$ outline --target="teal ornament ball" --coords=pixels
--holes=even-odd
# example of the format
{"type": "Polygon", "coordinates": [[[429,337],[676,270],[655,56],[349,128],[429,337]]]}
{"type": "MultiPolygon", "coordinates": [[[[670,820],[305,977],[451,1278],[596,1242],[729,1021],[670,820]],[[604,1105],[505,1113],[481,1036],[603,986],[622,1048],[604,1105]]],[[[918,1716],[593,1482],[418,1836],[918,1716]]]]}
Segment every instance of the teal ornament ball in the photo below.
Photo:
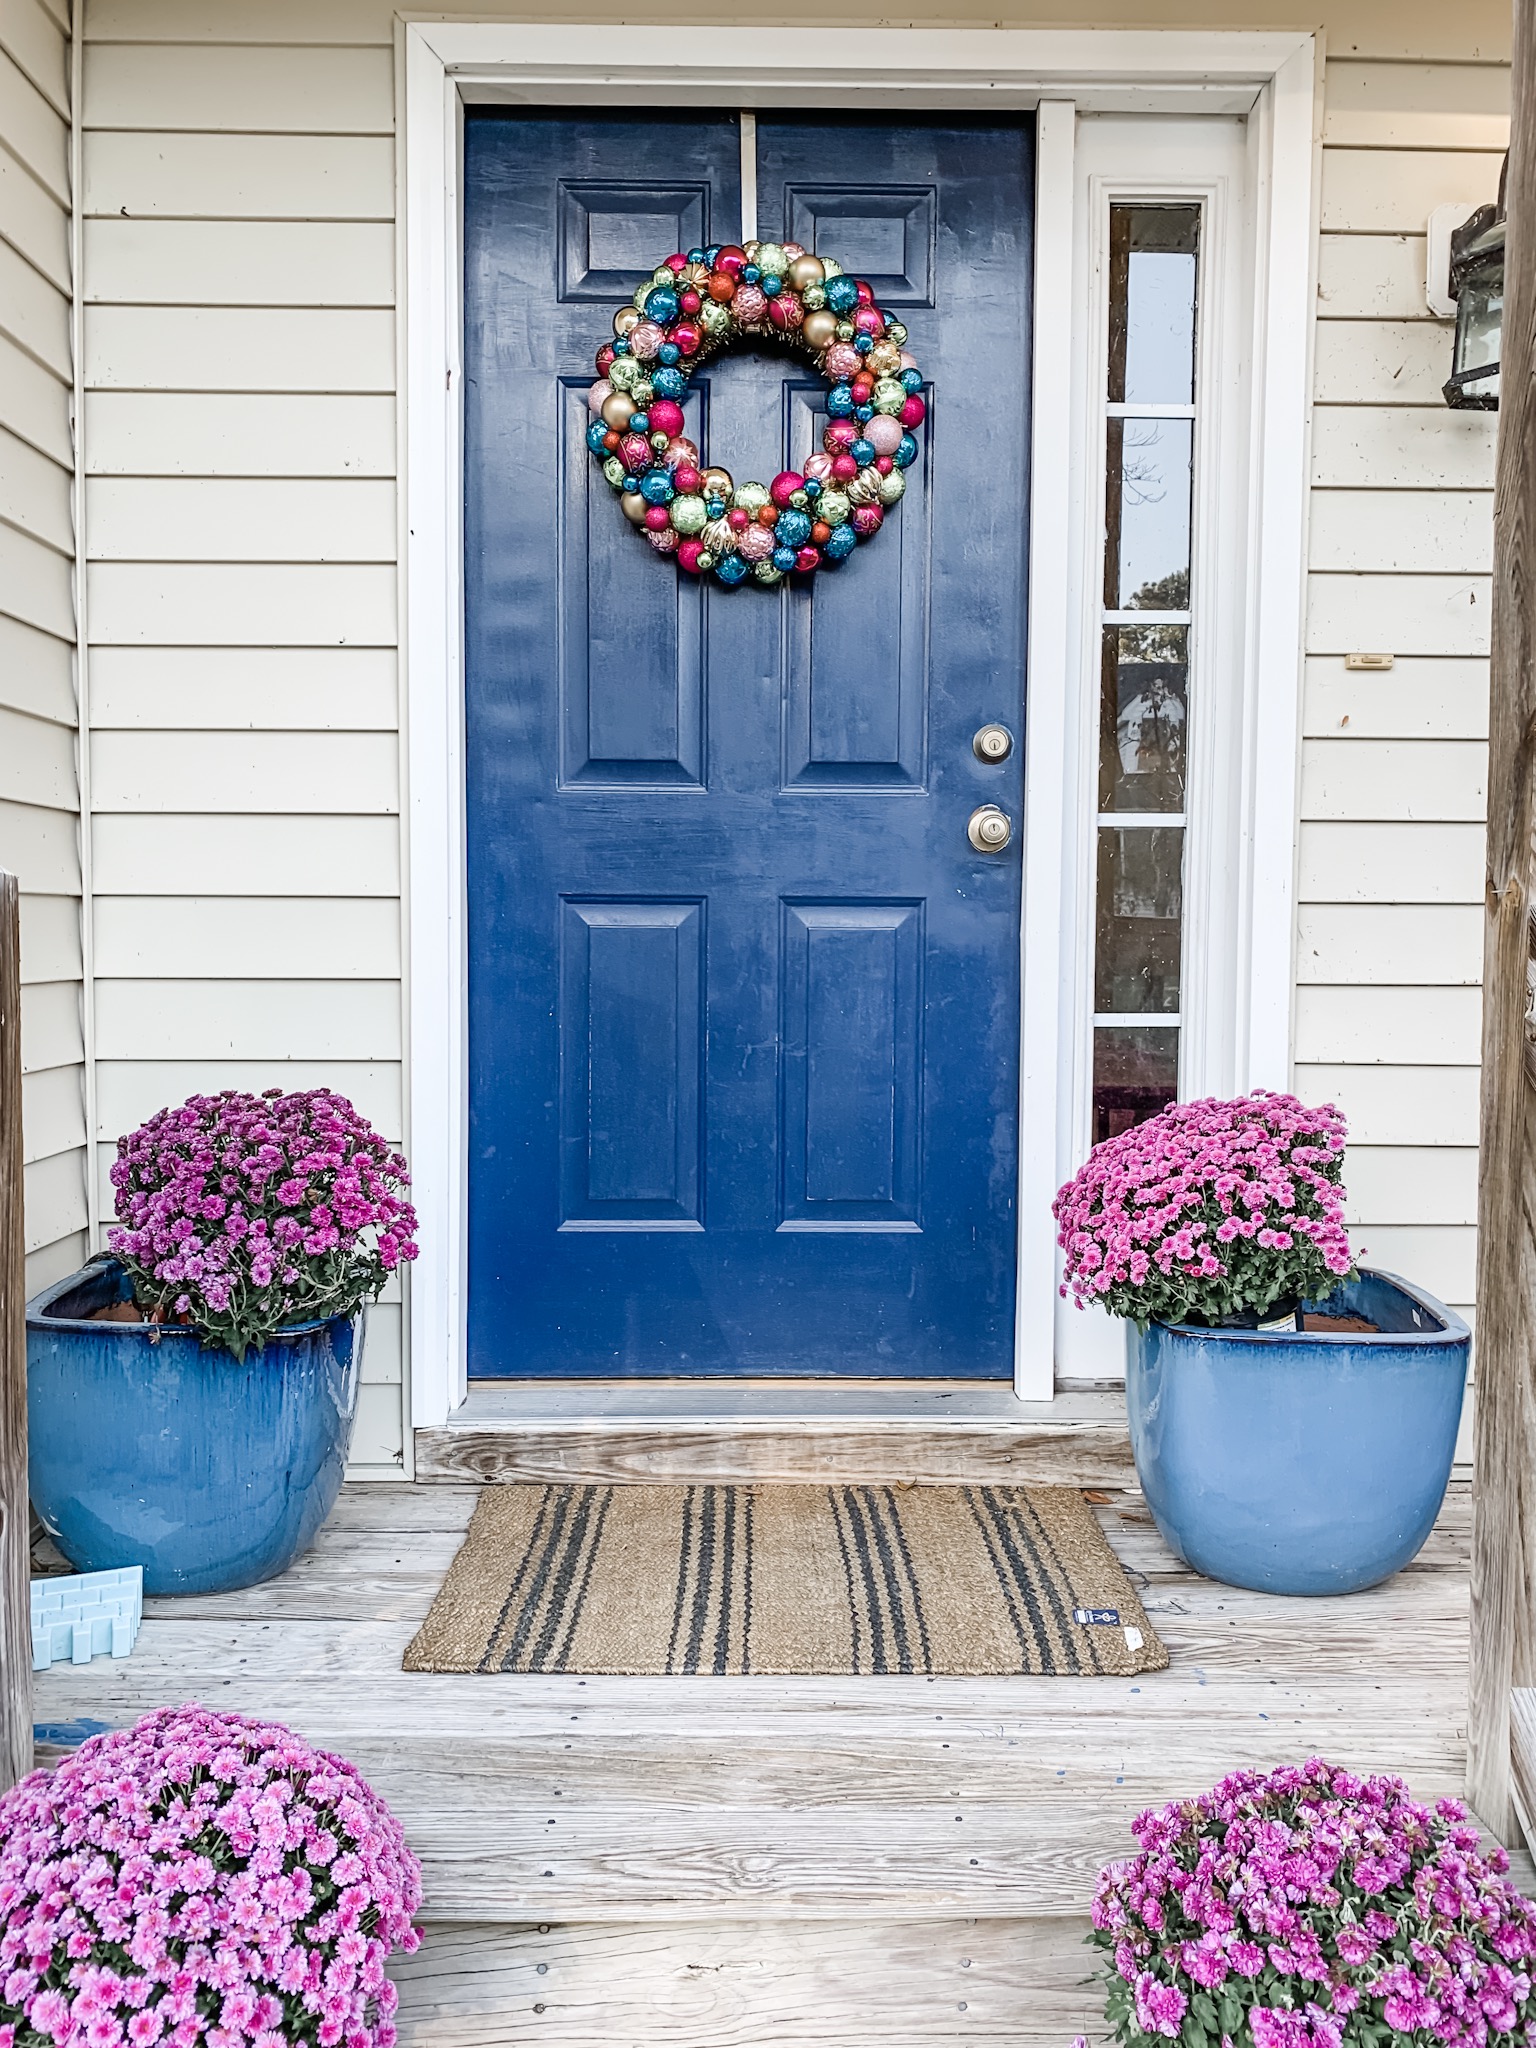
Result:
{"type": "Polygon", "coordinates": [[[805,544],[810,538],[812,522],[805,512],[795,509],[781,512],[774,529],[779,546],[775,553],[796,549],[805,544]]]}
{"type": "Polygon", "coordinates": [[[918,444],[914,436],[909,433],[904,435],[895,452],[893,460],[898,467],[903,469],[911,465],[918,453],[918,444]]]}
{"type": "Polygon", "coordinates": [[[679,311],[678,293],[669,286],[658,286],[648,292],[643,309],[649,319],[664,327],[669,325],[677,319],[679,311]]]}
{"type": "Polygon", "coordinates": [[[731,553],[720,560],[715,569],[715,573],[719,580],[728,586],[733,587],[743,581],[749,573],[749,565],[738,553],[731,553]]]}
{"type": "Polygon", "coordinates": [[[857,544],[857,537],[852,526],[846,523],[835,524],[828,539],[823,545],[823,554],[834,562],[842,561],[853,552],[857,544]]]}
{"type": "Polygon", "coordinates": [[[788,546],[777,546],[771,559],[772,565],[782,573],[786,573],[795,567],[796,559],[796,549],[788,546]]]}
{"type": "Polygon", "coordinates": [[[664,366],[653,371],[650,381],[655,396],[676,401],[684,397],[688,381],[681,371],[673,367],[664,366]]]}
{"type": "Polygon", "coordinates": [[[665,470],[658,469],[647,472],[641,480],[641,493],[650,505],[664,505],[672,499],[674,492],[670,478],[665,470]]]}
{"type": "Polygon", "coordinates": [[[858,288],[853,280],[843,276],[836,276],[827,280],[824,287],[828,307],[838,315],[850,314],[859,304],[858,288]]]}

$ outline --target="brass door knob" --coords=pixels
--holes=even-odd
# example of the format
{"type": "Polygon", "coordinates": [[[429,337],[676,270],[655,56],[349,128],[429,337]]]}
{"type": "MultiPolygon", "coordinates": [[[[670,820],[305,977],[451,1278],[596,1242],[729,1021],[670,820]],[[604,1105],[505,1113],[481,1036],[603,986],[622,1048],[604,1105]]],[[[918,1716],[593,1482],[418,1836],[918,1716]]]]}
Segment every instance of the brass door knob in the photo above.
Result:
{"type": "Polygon", "coordinates": [[[1013,837],[1012,823],[1006,813],[994,804],[985,804],[974,810],[968,822],[967,833],[970,844],[978,852],[990,854],[999,853],[1008,847],[1013,837]]]}

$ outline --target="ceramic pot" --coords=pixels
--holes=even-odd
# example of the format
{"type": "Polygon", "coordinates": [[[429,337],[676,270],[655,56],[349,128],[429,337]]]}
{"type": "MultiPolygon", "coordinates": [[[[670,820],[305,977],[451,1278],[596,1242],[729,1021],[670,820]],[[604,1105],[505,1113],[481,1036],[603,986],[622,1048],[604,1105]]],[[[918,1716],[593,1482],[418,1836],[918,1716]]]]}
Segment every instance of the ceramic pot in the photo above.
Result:
{"type": "Polygon", "coordinates": [[[128,1275],[117,1261],[103,1257],[38,1295],[27,1307],[29,1471],[33,1507],[65,1556],[83,1572],[142,1564],[146,1594],[222,1592],[277,1576],[308,1548],[334,1503],[342,1481],[355,1412],[361,1348],[361,1317],[291,1325],[238,1363],[227,1349],[204,1347],[195,1331],[174,1326],[89,1320],[93,1311],[132,1298],[128,1275]]]}
{"type": "Polygon", "coordinates": [[[1455,1313],[1406,1280],[1364,1269],[1319,1305],[1321,1313],[1358,1315],[1379,1326],[1376,1333],[1295,1333],[1153,1324],[1143,1333],[1128,1325],[1127,1392],[1132,1448],[1141,1485],[1164,1541],[1194,1570],[1228,1584],[1273,1593],[1320,1595],[1359,1591],[1398,1572],[1419,1551],[1438,1515],[1452,1467],[1466,1379],[1470,1331],[1455,1313]]]}

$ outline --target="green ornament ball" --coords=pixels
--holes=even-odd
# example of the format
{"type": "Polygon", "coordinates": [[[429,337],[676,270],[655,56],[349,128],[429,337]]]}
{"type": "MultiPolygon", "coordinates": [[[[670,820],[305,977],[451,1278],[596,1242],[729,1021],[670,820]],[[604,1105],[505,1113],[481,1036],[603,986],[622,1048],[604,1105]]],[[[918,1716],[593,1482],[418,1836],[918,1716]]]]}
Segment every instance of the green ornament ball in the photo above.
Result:
{"type": "Polygon", "coordinates": [[[603,465],[603,474],[610,485],[617,489],[621,487],[626,475],[623,463],[615,456],[608,456],[603,465]]]}
{"type": "Polygon", "coordinates": [[[753,580],[765,587],[772,587],[783,581],[783,572],[777,568],[771,559],[765,559],[754,564],[752,570],[753,580]]]}
{"type": "Polygon", "coordinates": [[[652,286],[663,286],[673,290],[676,286],[677,280],[675,274],[669,266],[661,265],[653,270],[651,281],[652,286]]]}
{"type": "Polygon", "coordinates": [[[804,511],[809,507],[810,501],[809,496],[804,489],[797,489],[790,494],[790,506],[797,510],[804,511]]]}
{"type": "Polygon", "coordinates": [[[872,402],[876,411],[892,415],[900,414],[909,395],[900,380],[889,378],[882,378],[875,384],[872,396],[872,402]]]}
{"type": "Polygon", "coordinates": [[[827,257],[822,258],[825,279],[830,279],[844,274],[842,265],[835,260],[827,257]]]}
{"type": "Polygon", "coordinates": [[[667,447],[669,438],[666,433],[658,430],[649,435],[650,446],[659,454],[663,453],[667,447]]]}
{"type": "Polygon", "coordinates": [[[893,469],[890,473],[881,477],[878,489],[879,502],[886,507],[894,506],[903,496],[906,488],[905,474],[900,469],[893,469]]]}
{"type": "Polygon", "coordinates": [[[826,294],[822,285],[814,285],[807,288],[802,294],[802,299],[805,310],[809,312],[823,310],[826,306],[826,294]]]}
{"type": "Polygon", "coordinates": [[[840,341],[847,343],[853,342],[855,331],[852,321],[847,320],[840,320],[837,327],[837,336],[840,341]]]}
{"type": "Polygon", "coordinates": [[[700,574],[706,574],[715,567],[715,557],[706,549],[702,549],[697,559],[697,569],[700,574]]]}
{"type": "Polygon", "coordinates": [[[675,497],[669,508],[670,521],[674,528],[685,536],[694,536],[701,532],[706,522],[707,514],[704,499],[694,493],[675,497]]]}
{"type": "Polygon", "coordinates": [[[731,314],[728,307],[711,300],[704,303],[697,318],[699,324],[707,334],[718,335],[727,331],[731,324],[731,314]]]}
{"type": "Polygon", "coordinates": [[[769,243],[760,243],[754,260],[761,274],[768,276],[777,276],[783,280],[787,272],[790,260],[780,245],[769,243]]]}
{"type": "Polygon", "coordinates": [[[900,322],[888,322],[886,330],[886,337],[898,347],[904,346],[908,339],[908,328],[900,322]]]}
{"type": "Polygon", "coordinates": [[[608,379],[616,390],[631,392],[636,385],[644,381],[643,367],[633,357],[624,356],[615,358],[609,368],[608,379]]]}
{"type": "Polygon", "coordinates": [[[648,280],[635,291],[631,302],[639,312],[644,313],[646,299],[655,287],[654,280],[648,280]]]}
{"type": "Polygon", "coordinates": [[[648,377],[642,375],[641,379],[631,387],[631,395],[639,408],[643,409],[649,406],[655,395],[653,386],[648,377]]]}
{"type": "Polygon", "coordinates": [[[733,502],[736,507],[746,511],[754,520],[759,511],[770,502],[770,493],[766,486],[759,482],[751,481],[738,486],[733,495],[733,502]]]}
{"type": "Polygon", "coordinates": [[[847,521],[850,515],[851,502],[842,491],[828,490],[822,493],[817,505],[817,516],[831,526],[837,526],[847,521]]]}

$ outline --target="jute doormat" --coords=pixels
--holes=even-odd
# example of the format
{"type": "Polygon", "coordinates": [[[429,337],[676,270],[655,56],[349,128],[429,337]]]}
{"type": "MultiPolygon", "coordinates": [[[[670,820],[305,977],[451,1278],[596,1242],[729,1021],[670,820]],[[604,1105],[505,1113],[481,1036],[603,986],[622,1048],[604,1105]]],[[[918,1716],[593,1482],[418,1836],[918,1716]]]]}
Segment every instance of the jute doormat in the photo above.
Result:
{"type": "Polygon", "coordinates": [[[638,1485],[614,1487],[566,1484],[488,1486],[478,1504],[466,1540],[403,1662],[410,1672],[767,1675],[1125,1675],[1165,1668],[1169,1660],[1086,1502],[1075,1489],[953,1486],[638,1485]]]}

